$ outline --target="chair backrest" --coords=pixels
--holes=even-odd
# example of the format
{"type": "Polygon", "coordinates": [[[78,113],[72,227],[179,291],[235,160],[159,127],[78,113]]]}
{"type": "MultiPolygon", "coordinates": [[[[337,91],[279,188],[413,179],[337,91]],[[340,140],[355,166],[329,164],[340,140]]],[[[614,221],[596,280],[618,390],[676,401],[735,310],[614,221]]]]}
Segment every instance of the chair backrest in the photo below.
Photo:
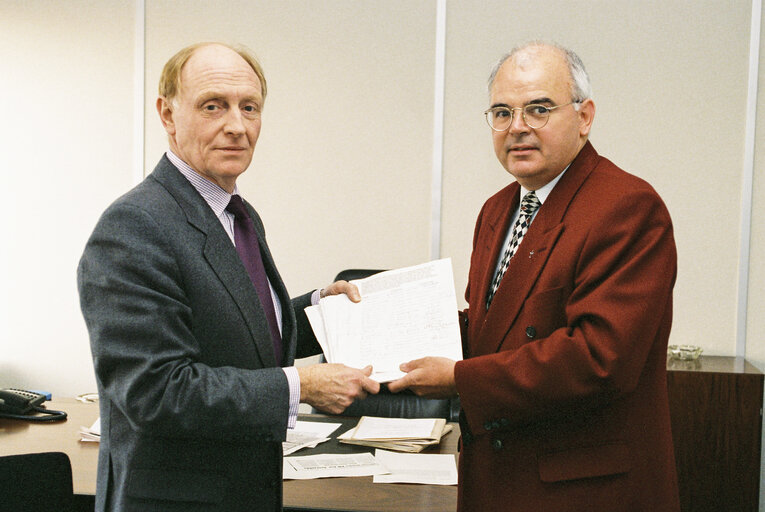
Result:
{"type": "Polygon", "coordinates": [[[380,393],[368,396],[362,400],[357,400],[344,411],[341,415],[357,417],[366,416],[403,418],[442,418],[454,422],[458,421],[460,406],[458,397],[451,399],[433,399],[420,397],[408,390],[397,393],[391,393],[385,386],[381,386],[380,393]]]}
{"type": "Polygon", "coordinates": [[[5,456],[0,457],[0,510],[19,512],[73,511],[74,499],[71,464],[67,454],[59,452],[47,452],[5,456]]]}
{"type": "MultiPolygon", "coordinates": [[[[458,397],[451,399],[432,399],[420,397],[407,390],[395,394],[388,391],[386,386],[382,386],[379,395],[369,395],[365,400],[357,400],[342,413],[345,416],[366,416],[412,418],[443,418],[449,421],[458,421],[460,406],[458,397]]],[[[334,281],[360,279],[384,271],[377,269],[346,269],[337,274],[334,281]]]]}
{"type": "Polygon", "coordinates": [[[338,273],[334,280],[337,281],[342,280],[349,281],[357,279],[362,279],[378,273],[385,271],[381,269],[345,269],[338,273]]]}

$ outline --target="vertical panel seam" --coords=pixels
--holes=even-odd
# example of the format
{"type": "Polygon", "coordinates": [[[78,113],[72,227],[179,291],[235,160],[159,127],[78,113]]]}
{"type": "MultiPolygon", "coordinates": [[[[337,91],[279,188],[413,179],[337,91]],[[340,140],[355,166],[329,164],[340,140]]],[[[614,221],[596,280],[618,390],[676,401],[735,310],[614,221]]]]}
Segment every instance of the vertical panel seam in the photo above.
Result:
{"type": "Polygon", "coordinates": [[[436,5],[435,61],[434,66],[434,96],[432,166],[431,185],[431,215],[430,256],[431,260],[440,258],[442,209],[443,163],[444,115],[445,60],[446,30],[446,0],[437,0],[436,5]]]}
{"type": "Polygon", "coordinates": [[[144,177],[145,127],[145,66],[146,62],[145,55],[145,0],[135,0],[135,23],[134,68],[134,113],[133,169],[132,173],[133,183],[136,184],[142,181],[144,177]]]}
{"type": "Polygon", "coordinates": [[[746,126],[745,131],[745,144],[741,194],[739,263],[736,342],[736,356],[746,357],[748,293],[752,213],[754,162],[758,83],[759,71],[759,51],[761,32],[762,0],[752,0],[749,59],[746,126]]]}

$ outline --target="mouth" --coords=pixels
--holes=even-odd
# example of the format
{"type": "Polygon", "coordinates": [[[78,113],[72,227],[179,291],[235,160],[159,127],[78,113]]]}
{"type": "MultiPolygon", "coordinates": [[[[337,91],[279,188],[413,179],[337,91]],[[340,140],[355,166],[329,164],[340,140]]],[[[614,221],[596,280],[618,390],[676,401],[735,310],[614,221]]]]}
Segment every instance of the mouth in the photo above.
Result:
{"type": "Polygon", "coordinates": [[[247,148],[240,146],[225,146],[216,148],[220,151],[233,153],[242,152],[246,150],[247,148]]]}
{"type": "Polygon", "coordinates": [[[507,150],[508,154],[521,155],[527,154],[538,149],[534,146],[529,144],[512,144],[507,150]]]}

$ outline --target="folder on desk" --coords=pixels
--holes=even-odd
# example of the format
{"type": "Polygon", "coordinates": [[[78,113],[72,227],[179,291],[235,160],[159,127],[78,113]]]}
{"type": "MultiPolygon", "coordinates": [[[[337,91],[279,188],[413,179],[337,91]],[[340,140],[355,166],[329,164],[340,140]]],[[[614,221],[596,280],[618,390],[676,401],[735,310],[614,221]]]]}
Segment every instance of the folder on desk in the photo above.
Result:
{"type": "Polygon", "coordinates": [[[339,436],[338,440],[342,443],[367,446],[389,450],[414,453],[419,452],[430,446],[437,445],[445,434],[452,430],[452,426],[447,424],[445,419],[441,418],[410,419],[404,418],[384,418],[364,416],[354,428],[339,436]]]}

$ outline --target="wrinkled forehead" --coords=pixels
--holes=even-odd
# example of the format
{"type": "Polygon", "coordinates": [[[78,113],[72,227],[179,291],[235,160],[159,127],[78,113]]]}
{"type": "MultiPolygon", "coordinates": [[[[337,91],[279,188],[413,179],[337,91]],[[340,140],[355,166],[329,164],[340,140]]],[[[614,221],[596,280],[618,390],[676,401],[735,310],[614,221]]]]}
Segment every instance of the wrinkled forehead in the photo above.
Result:
{"type": "Polygon", "coordinates": [[[180,92],[182,96],[191,97],[213,90],[251,96],[256,96],[262,98],[262,90],[260,81],[254,70],[240,55],[226,47],[213,45],[199,48],[188,60],[181,71],[180,84],[180,92]]]}

